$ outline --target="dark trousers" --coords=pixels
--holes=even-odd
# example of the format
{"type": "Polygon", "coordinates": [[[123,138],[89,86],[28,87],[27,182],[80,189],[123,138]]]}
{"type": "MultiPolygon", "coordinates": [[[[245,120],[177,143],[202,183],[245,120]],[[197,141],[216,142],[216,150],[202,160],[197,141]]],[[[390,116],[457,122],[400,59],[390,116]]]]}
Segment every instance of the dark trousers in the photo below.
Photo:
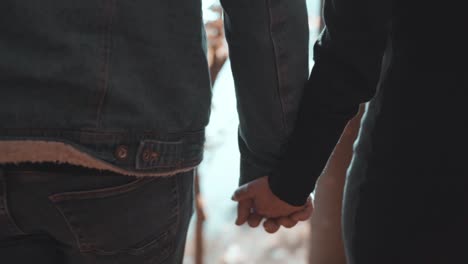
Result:
{"type": "Polygon", "coordinates": [[[403,158],[375,156],[364,158],[358,153],[354,158],[347,179],[344,197],[343,224],[344,243],[349,264],[455,264],[468,263],[468,171],[464,157],[455,153],[451,156],[440,157],[429,151],[425,154],[408,151],[405,155],[403,151],[398,155],[403,158]]]}
{"type": "Polygon", "coordinates": [[[187,232],[193,209],[193,171],[182,173],[168,177],[131,177],[70,166],[43,165],[39,166],[0,166],[0,264],[43,263],[47,264],[86,263],[127,263],[136,264],[140,263],[169,264],[182,263],[187,232]]]}

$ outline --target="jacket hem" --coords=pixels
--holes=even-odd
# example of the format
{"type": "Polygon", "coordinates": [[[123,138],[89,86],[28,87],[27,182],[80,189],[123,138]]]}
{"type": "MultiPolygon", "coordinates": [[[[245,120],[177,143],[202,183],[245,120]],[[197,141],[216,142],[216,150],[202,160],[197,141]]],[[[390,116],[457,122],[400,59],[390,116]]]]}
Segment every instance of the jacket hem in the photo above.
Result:
{"type": "Polygon", "coordinates": [[[180,173],[190,171],[198,166],[190,166],[163,172],[143,172],[126,170],[107,162],[96,158],[86,153],[79,150],[73,146],[62,142],[27,140],[9,140],[7,141],[0,141],[0,164],[40,163],[46,163],[67,164],[85,167],[86,168],[109,171],[128,176],[135,176],[139,177],[150,176],[172,176],[180,173]]]}

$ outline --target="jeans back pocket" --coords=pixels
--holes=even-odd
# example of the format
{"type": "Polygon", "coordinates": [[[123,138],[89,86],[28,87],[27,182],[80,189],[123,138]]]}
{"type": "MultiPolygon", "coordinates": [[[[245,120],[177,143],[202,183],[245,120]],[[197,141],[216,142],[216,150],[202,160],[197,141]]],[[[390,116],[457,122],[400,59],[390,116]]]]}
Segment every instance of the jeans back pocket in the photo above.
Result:
{"type": "Polygon", "coordinates": [[[141,256],[151,251],[153,255],[152,259],[155,260],[154,252],[157,252],[157,258],[161,261],[168,257],[173,249],[173,244],[176,237],[178,221],[178,197],[177,182],[175,177],[143,177],[131,182],[120,186],[101,189],[62,193],[51,195],[50,199],[63,216],[75,238],[80,251],[85,254],[102,255],[124,255],[141,256]]]}

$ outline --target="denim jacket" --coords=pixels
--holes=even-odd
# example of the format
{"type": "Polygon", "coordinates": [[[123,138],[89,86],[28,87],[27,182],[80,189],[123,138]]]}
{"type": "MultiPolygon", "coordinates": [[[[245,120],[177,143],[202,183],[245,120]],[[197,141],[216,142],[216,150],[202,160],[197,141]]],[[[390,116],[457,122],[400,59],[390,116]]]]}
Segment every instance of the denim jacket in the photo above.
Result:
{"type": "MultiPolygon", "coordinates": [[[[117,0],[82,1],[64,0],[2,0],[0,4],[0,146],[0,162],[66,162],[93,167],[111,169],[131,175],[148,174],[170,174],[195,167],[202,161],[205,128],[210,117],[211,89],[206,56],[206,44],[200,0],[123,1],[117,0]],[[90,157],[94,162],[82,162],[90,157]],[[66,154],[56,154],[65,149],[66,154]]],[[[281,149],[291,132],[303,86],[308,76],[308,37],[307,12],[304,0],[222,0],[225,16],[226,33],[236,90],[239,116],[239,145],[241,153],[241,183],[267,174],[275,167],[281,149]]]]}

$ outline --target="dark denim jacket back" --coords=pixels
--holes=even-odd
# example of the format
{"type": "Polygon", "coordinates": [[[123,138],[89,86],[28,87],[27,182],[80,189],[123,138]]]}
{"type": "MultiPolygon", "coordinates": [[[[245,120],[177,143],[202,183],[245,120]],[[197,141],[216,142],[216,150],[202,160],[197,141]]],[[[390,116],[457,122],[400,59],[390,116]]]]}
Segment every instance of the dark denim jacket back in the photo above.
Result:
{"type": "Polygon", "coordinates": [[[199,161],[203,137],[201,133],[208,120],[210,95],[210,87],[204,51],[200,2],[191,0],[165,1],[121,1],[111,0],[95,1],[49,0],[43,1],[21,0],[17,1],[1,1],[0,6],[0,76],[1,120],[2,136],[45,138],[49,140],[64,140],[111,162],[122,162],[131,169],[133,164],[142,164],[136,169],[150,169],[162,166],[177,166],[176,162],[199,161]],[[144,164],[135,160],[120,161],[111,155],[118,144],[128,146],[134,157],[148,147],[157,149],[163,159],[154,164],[144,164]],[[194,151],[186,151],[188,139],[194,151]],[[184,137],[190,134],[190,139],[184,137]]]}
{"type": "MultiPolygon", "coordinates": [[[[167,171],[195,165],[201,162],[205,127],[209,121],[211,94],[206,56],[201,4],[200,0],[161,0],[155,1],[85,0],[81,1],[65,0],[3,0],[0,4],[0,140],[28,139],[65,142],[99,159],[128,170],[167,171]],[[118,159],[115,154],[122,147],[129,151],[128,159],[118,159]],[[148,159],[148,151],[159,154],[157,159],[148,159]]],[[[241,122],[245,128],[256,122],[255,115],[268,117],[268,112],[275,116],[257,125],[269,133],[262,145],[267,145],[278,139],[278,144],[262,159],[271,160],[278,152],[280,143],[288,133],[283,122],[290,123],[296,107],[302,84],[307,77],[307,36],[305,1],[271,1],[230,1],[223,1],[231,28],[227,30],[230,40],[233,68],[243,68],[250,59],[256,62],[248,63],[260,70],[256,74],[242,73],[250,69],[233,69],[241,97],[246,98],[246,91],[261,84],[249,99],[240,99],[241,122]],[[289,45],[285,31],[297,35],[297,44],[289,45]],[[299,11],[299,15],[287,22],[290,11],[299,11]],[[254,57],[247,43],[257,50],[254,57]],[[276,77],[280,71],[284,80],[276,77]],[[287,54],[294,49],[297,55],[287,54]],[[282,20],[270,20],[271,16],[282,20]],[[261,112],[256,114],[255,107],[261,112]],[[279,85],[282,80],[284,88],[279,85]]]]}

